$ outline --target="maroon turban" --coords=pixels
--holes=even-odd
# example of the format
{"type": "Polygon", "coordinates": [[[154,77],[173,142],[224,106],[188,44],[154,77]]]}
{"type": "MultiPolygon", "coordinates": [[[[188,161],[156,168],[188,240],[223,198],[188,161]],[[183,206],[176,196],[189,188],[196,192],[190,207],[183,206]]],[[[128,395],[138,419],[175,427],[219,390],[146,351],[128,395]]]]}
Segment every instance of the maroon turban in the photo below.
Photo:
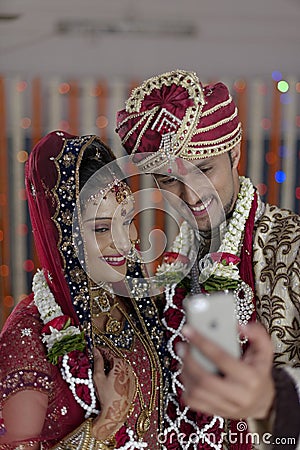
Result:
{"type": "Polygon", "coordinates": [[[117,131],[124,147],[129,154],[135,155],[135,160],[142,170],[146,170],[164,165],[173,157],[179,156],[185,159],[199,159],[221,154],[230,150],[241,140],[241,124],[239,120],[236,106],[226,86],[221,82],[203,87],[195,73],[181,70],[176,70],[149,79],[133,90],[130,97],[126,103],[126,108],[117,114],[117,131]]]}

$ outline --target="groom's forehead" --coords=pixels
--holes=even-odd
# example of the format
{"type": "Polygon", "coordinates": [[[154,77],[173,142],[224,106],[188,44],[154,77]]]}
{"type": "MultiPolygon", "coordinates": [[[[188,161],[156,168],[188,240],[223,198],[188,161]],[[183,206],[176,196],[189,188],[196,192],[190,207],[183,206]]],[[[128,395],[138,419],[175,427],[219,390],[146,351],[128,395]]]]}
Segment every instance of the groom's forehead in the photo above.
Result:
{"type": "Polygon", "coordinates": [[[154,175],[168,176],[170,177],[178,175],[182,177],[187,175],[188,173],[193,172],[198,170],[201,171],[201,168],[212,162],[217,157],[211,157],[200,159],[188,160],[178,157],[169,165],[166,165],[163,167],[154,171],[154,175]]]}

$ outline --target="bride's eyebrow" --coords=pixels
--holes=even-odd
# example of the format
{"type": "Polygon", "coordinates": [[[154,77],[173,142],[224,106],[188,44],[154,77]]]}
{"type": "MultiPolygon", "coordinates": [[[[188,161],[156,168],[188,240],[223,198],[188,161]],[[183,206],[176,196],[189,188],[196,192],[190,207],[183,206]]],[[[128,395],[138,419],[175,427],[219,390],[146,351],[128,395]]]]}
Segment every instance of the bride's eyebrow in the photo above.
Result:
{"type": "Polygon", "coordinates": [[[112,217],[100,216],[96,217],[92,217],[83,221],[83,223],[85,223],[98,220],[112,220],[112,217]]]}
{"type": "MultiPolygon", "coordinates": [[[[85,223],[93,221],[102,220],[113,220],[113,217],[107,216],[95,216],[97,217],[92,217],[84,220],[83,223],[85,223]]],[[[133,207],[126,215],[128,216],[128,215],[132,214],[135,210],[133,207]]]]}

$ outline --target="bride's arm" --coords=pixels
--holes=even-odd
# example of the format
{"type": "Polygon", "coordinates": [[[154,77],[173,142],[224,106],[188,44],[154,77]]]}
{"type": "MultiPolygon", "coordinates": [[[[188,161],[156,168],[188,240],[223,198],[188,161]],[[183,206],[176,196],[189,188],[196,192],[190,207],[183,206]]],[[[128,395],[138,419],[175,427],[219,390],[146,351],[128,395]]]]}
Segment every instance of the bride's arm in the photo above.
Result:
{"type": "Polygon", "coordinates": [[[12,449],[22,445],[22,449],[36,450],[40,448],[40,443],[38,442],[42,439],[34,438],[41,435],[46,415],[48,402],[48,397],[46,394],[36,391],[27,389],[29,390],[20,391],[10,397],[3,405],[2,414],[6,431],[4,435],[0,437],[0,449],[8,448],[12,449]]]}

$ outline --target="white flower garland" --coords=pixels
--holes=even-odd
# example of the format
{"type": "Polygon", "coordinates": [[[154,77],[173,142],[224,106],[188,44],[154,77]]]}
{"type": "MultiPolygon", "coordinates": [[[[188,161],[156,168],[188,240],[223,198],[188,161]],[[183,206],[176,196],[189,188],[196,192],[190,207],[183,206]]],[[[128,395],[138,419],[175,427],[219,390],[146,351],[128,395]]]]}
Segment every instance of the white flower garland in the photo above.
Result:
{"type": "Polygon", "coordinates": [[[39,311],[42,320],[44,324],[59,316],[63,314],[61,309],[59,305],[57,304],[53,295],[49,288],[48,284],[45,278],[43,270],[38,269],[36,273],[33,278],[32,286],[34,295],[34,301],[39,311]]]}
{"type": "MultiPolygon", "coordinates": [[[[99,414],[99,412],[96,408],[96,400],[95,389],[93,384],[92,373],[91,369],[88,369],[88,378],[86,379],[76,378],[72,376],[68,364],[69,357],[66,353],[63,357],[61,372],[64,379],[69,385],[71,391],[76,401],[86,412],[85,417],[88,418],[93,413],[99,414]],[[81,384],[85,384],[88,386],[91,398],[91,404],[88,404],[78,397],[76,393],[76,386],[81,384]]],[[[64,315],[60,307],[57,303],[47,283],[43,270],[37,270],[35,276],[34,274],[32,287],[34,295],[34,302],[38,309],[42,320],[45,324],[58,317],[64,315]]],[[[70,337],[80,334],[81,332],[78,327],[73,326],[69,326],[65,329],[60,331],[50,326],[50,334],[43,333],[43,341],[46,345],[49,352],[53,346],[67,336],[70,337]]]]}
{"type": "MultiPolygon", "coordinates": [[[[240,189],[237,198],[236,204],[231,219],[230,219],[222,242],[217,252],[229,253],[238,256],[240,252],[244,230],[250,211],[255,192],[254,187],[249,178],[244,177],[240,177],[240,189]]],[[[208,279],[212,274],[236,280],[240,280],[239,270],[237,264],[229,263],[228,265],[224,265],[219,261],[212,262],[209,254],[207,254],[199,261],[200,275],[199,280],[201,284],[208,279]]]]}
{"type": "MultiPolygon", "coordinates": [[[[60,307],[56,302],[54,296],[50,290],[43,271],[38,269],[36,273],[33,278],[32,287],[34,295],[34,302],[38,309],[42,320],[44,324],[45,324],[58,317],[64,315],[60,307]]],[[[62,339],[67,336],[72,336],[80,334],[80,330],[76,327],[70,326],[64,330],[58,330],[50,326],[51,335],[43,334],[42,342],[46,343],[48,351],[58,342],[62,339]]]]}

